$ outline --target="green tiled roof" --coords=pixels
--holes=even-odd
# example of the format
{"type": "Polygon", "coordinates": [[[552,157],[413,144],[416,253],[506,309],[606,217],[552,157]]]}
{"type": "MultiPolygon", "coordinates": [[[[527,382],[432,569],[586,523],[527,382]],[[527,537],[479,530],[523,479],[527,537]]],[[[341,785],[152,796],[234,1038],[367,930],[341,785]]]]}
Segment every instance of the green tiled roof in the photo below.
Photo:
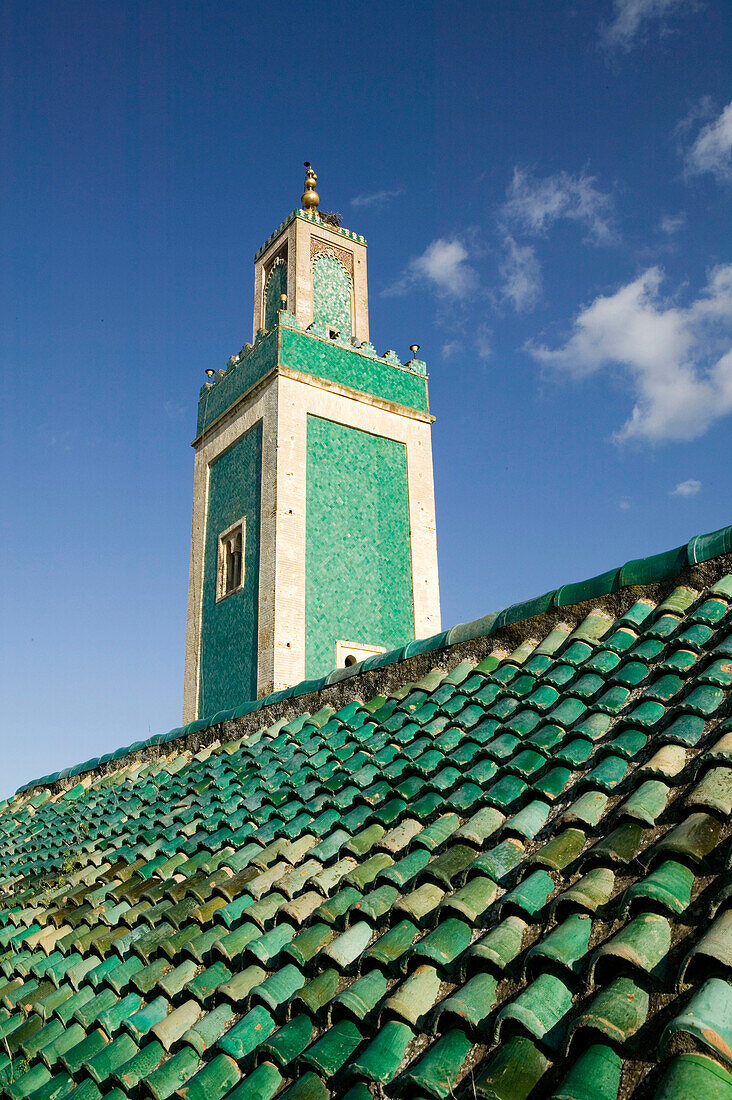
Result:
{"type": "MultiPolygon", "coordinates": [[[[337,668],[321,679],[304,681],[285,690],[275,692],[263,698],[247,701],[230,711],[218,713],[119,749],[115,752],[29,782],[18,789],[18,794],[38,786],[49,785],[97,768],[146,748],[153,748],[217,726],[223,722],[242,717],[286,700],[317,692],[328,686],[357,676],[363,672],[385,667],[419,655],[438,652],[463,642],[499,634],[505,628],[531,619],[536,616],[589,600],[596,600],[627,588],[667,581],[677,576],[684,567],[702,563],[732,552],[732,525],[713,532],[697,536],[681,547],[643,559],[635,559],[622,566],[585,581],[563,586],[554,591],[441,632],[429,638],[412,641],[400,649],[374,656],[345,668],[337,668]]],[[[605,625],[601,617],[589,617],[583,629],[591,638],[605,625]]],[[[672,615],[667,621],[673,625],[672,615]]],[[[672,611],[684,608],[670,607],[672,611]]]]}
{"type": "MultiPolygon", "coordinates": [[[[410,1097],[416,1100],[596,1100],[732,1097],[732,573],[686,566],[730,552],[728,530],[657,561],[633,563],[586,585],[567,586],[530,605],[442,634],[439,644],[420,643],[431,670],[384,695],[301,711],[291,691],[290,716],[193,753],[181,730],[154,740],[160,759],[129,757],[129,748],[30,787],[0,805],[0,1093],[12,1098],[245,1100],[410,1097]],[[510,654],[485,639],[532,615],[532,629],[510,654]],[[637,587],[621,606],[586,604],[629,584],[637,587]],[[465,659],[464,641],[483,638],[483,659],[465,659]]],[[[195,726],[236,733],[236,719],[227,714],[195,726]]]]}

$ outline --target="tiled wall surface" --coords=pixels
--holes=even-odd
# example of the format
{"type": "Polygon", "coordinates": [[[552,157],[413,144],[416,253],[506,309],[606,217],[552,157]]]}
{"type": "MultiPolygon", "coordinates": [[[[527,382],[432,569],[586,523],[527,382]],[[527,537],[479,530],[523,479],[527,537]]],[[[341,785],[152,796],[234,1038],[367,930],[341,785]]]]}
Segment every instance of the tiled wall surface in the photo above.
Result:
{"type": "Polygon", "coordinates": [[[214,385],[203,387],[198,410],[197,434],[201,434],[210,424],[225,412],[260,379],[279,363],[286,367],[326,379],[424,413],[428,412],[427,384],[423,363],[419,365],[421,373],[392,364],[389,358],[378,358],[370,346],[364,351],[320,338],[316,335],[293,329],[281,323],[230,366],[225,375],[218,376],[214,385]]]}
{"type": "Polygon", "coordinates": [[[287,294],[287,266],[285,262],[277,261],[273,267],[268,280],[265,293],[265,309],[264,328],[269,332],[277,325],[278,317],[278,312],[282,307],[281,296],[287,294]]]}
{"type": "Polygon", "coordinates": [[[335,665],[335,640],[342,639],[390,649],[412,638],[414,630],[406,447],[401,443],[310,415],[307,424],[307,478],[306,599],[305,676],[320,676],[335,665]]]}
{"type": "Polygon", "coordinates": [[[235,704],[243,699],[257,697],[257,642],[259,575],[259,538],[262,446],[262,429],[260,421],[211,464],[207,517],[200,659],[201,665],[199,713],[209,713],[235,704]],[[242,517],[246,518],[246,540],[243,589],[216,603],[216,575],[219,534],[242,517]]]}
{"type": "Polygon", "coordinates": [[[410,371],[393,366],[381,359],[370,357],[356,350],[292,329],[280,327],[280,365],[314,375],[416,410],[427,413],[428,407],[426,379],[410,371]]]}
{"type": "Polygon", "coordinates": [[[347,271],[335,256],[324,252],[313,260],[313,321],[332,326],[343,336],[350,336],[352,331],[351,324],[351,281],[347,271]]]}
{"type": "Polygon", "coordinates": [[[277,365],[278,337],[277,331],[272,331],[223,375],[218,378],[213,386],[205,386],[202,392],[198,407],[197,434],[201,434],[211,423],[224,413],[261,378],[277,365]]]}

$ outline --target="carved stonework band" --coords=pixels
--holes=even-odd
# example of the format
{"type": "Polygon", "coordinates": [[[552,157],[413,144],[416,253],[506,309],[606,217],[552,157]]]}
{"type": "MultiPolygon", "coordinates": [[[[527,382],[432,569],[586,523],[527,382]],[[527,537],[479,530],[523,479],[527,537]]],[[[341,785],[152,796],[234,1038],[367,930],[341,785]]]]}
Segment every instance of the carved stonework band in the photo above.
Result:
{"type": "Polygon", "coordinates": [[[335,257],[345,268],[349,274],[352,283],[354,278],[353,263],[353,254],[349,251],[322,239],[312,236],[310,237],[310,255],[311,263],[318,255],[326,253],[335,257]]]}

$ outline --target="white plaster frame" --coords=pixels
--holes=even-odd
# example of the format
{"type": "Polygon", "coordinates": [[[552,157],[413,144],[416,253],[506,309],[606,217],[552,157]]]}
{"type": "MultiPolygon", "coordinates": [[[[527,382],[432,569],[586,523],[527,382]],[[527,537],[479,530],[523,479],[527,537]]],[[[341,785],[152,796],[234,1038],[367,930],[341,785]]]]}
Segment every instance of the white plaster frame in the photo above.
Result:
{"type": "Polygon", "coordinates": [[[218,603],[243,589],[246,576],[245,556],[246,552],[246,517],[244,516],[218,535],[217,573],[216,590],[216,602],[218,603]],[[238,530],[241,530],[241,552],[242,556],[241,571],[241,579],[239,585],[235,588],[226,590],[225,586],[226,578],[226,543],[232,534],[238,530]]]}

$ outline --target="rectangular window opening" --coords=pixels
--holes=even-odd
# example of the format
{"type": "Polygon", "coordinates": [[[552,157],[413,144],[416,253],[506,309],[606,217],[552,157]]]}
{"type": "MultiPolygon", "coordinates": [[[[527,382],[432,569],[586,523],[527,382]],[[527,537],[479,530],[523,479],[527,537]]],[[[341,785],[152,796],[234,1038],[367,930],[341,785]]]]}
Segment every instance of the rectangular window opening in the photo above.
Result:
{"type": "Polygon", "coordinates": [[[219,542],[217,578],[217,601],[225,598],[242,589],[244,584],[245,564],[245,519],[243,518],[219,535],[219,542]]]}

